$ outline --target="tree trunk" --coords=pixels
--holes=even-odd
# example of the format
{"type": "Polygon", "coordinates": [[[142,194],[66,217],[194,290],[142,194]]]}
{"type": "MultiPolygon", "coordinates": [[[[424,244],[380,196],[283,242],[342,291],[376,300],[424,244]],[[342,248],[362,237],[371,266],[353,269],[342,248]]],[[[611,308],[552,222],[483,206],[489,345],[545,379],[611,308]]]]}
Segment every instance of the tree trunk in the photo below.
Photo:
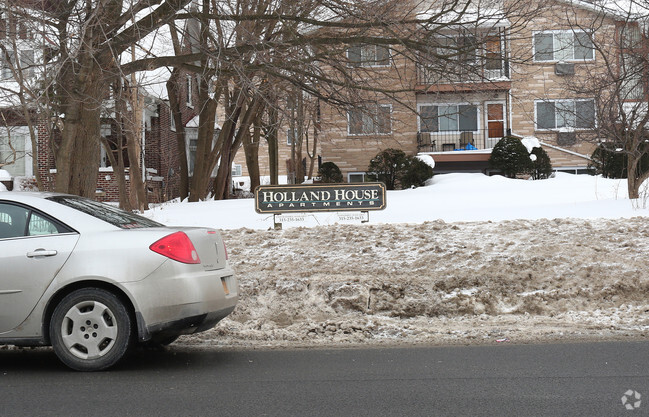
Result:
{"type": "Polygon", "coordinates": [[[277,135],[278,131],[277,127],[278,119],[278,111],[275,103],[271,103],[268,110],[268,126],[266,130],[265,135],[268,145],[268,150],[270,170],[270,184],[274,185],[278,185],[279,159],[279,154],[278,139],[277,135]]]}
{"type": "Polygon", "coordinates": [[[64,127],[61,133],[61,144],[56,157],[57,177],[55,191],[94,198],[97,184],[98,170],[100,163],[100,150],[99,146],[100,126],[100,108],[96,101],[92,99],[98,96],[89,94],[70,105],[70,111],[66,112],[64,127]]]}
{"type": "Polygon", "coordinates": [[[180,72],[178,69],[174,69],[170,78],[166,84],[169,98],[170,111],[175,123],[176,135],[177,162],[179,170],[179,192],[181,200],[186,199],[189,195],[189,175],[186,148],[185,130],[180,109],[179,92],[179,80],[180,72]]]}
{"type": "Polygon", "coordinates": [[[216,100],[210,96],[206,84],[203,84],[199,96],[199,104],[200,108],[197,147],[195,157],[194,169],[189,188],[189,201],[198,201],[206,198],[212,173],[214,167],[212,161],[211,155],[214,148],[214,136],[216,116],[217,104],[216,100]]]}
{"type": "Polygon", "coordinates": [[[640,172],[640,165],[641,157],[636,156],[634,153],[629,153],[627,160],[627,184],[628,194],[630,199],[637,199],[641,196],[639,190],[642,183],[647,177],[647,175],[640,172]]]}
{"type": "Polygon", "coordinates": [[[298,91],[297,102],[297,132],[294,137],[295,147],[295,152],[293,161],[296,178],[296,184],[300,184],[304,182],[305,174],[305,169],[303,163],[302,151],[305,134],[305,116],[303,95],[301,91],[298,91]]]}
{"type": "MultiPolygon", "coordinates": [[[[110,163],[113,168],[113,174],[117,180],[119,193],[119,207],[125,210],[131,210],[131,204],[127,194],[126,188],[127,188],[125,177],[125,169],[123,157],[123,153],[119,150],[116,158],[108,140],[101,138],[102,145],[103,145],[110,163]]],[[[117,142],[117,149],[121,150],[123,145],[122,140],[121,129],[118,129],[117,142]]]]}
{"type": "Polygon", "coordinates": [[[142,100],[139,96],[138,89],[131,85],[130,92],[130,100],[133,110],[129,113],[123,113],[129,126],[126,133],[126,146],[129,158],[130,195],[135,207],[141,212],[148,209],[148,202],[146,186],[143,173],[145,167],[141,166],[142,161],[143,147],[143,140],[142,135],[144,134],[143,123],[143,105],[142,100]]]}
{"type": "Polygon", "coordinates": [[[261,133],[260,119],[256,117],[252,136],[248,133],[243,136],[244,151],[246,160],[246,165],[248,170],[250,181],[250,191],[254,192],[255,188],[260,185],[259,151],[259,145],[261,133]]]}

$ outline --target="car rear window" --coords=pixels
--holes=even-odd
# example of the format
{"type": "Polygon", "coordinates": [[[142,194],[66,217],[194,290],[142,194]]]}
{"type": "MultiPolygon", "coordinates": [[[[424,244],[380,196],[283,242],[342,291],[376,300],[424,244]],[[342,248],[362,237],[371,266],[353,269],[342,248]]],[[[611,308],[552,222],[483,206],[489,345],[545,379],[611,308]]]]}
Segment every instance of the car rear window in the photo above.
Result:
{"type": "Polygon", "coordinates": [[[66,196],[54,196],[47,199],[72,208],[84,213],[90,215],[120,228],[125,229],[156,227],[160,227],[164,225],[139,215],[125,211],[109,205],[82,197],[66,196]]]}

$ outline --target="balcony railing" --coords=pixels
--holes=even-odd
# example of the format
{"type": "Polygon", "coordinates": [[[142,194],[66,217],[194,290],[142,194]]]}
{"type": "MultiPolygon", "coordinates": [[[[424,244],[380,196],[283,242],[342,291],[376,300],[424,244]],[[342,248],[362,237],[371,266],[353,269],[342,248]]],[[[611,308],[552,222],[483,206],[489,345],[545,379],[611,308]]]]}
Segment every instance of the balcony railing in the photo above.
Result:
{"type": "Polygon", "coordinates": [[[459,64],[452,70],[432,67],[421,64],[417,65],[417,82],[421,85],[428,85],[450,83],[486,83],[496,81],[503,81],[509,79],[509,66],[507,61],[502,60],[500,68],[489,68],[485,65],[480,65],[476,63],[466,64],[463,65],[459,64]]]}
{"type": "Polygon", "coordinates": [[[417,143],[419,152],[440,152],[461,151],[491,149],[505,134],[503,127],[498,128],[482,129],[477,131],[457,132],[421,132],[417,133],[417,143]]]}

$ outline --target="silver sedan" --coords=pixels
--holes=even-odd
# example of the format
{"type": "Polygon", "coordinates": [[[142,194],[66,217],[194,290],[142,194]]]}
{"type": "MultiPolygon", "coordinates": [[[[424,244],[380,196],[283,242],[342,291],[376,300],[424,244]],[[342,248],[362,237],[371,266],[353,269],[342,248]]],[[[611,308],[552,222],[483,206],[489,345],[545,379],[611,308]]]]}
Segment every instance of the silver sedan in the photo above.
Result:
{"type": "Polygon", "coordinates": [[[209,329],[233,311],[238,300],[238,283],[229,264],[226,248],[218,231],[209,228],[167,227],[146,218],[86,198],[52,193],[0,192],[0,344],[31,346],[51,345],[62,362],[76,370],[92,371],[105,369],[117,363],[135,343],[168,344],[182,334],[189,334],[209,329]]]}

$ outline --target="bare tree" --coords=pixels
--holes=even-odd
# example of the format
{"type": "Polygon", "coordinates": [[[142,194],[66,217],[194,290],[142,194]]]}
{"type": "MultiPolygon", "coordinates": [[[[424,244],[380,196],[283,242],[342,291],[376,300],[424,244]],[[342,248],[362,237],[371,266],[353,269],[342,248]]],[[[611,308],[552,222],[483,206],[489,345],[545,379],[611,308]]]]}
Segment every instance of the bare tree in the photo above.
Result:
{"type": "MultiPolygon", "coordinates": [[[[290,85],[309,97],[346,109],[351,106],[368,107],[386,97],[417,110],[403,100],[404,93],[411,90],[413,75],[398,70],[389,74],[398,82],[386,82],[363,64],[363,45],[374,45],[376,53],[387,47],[393,48],[396,54],[392,59],[418,62],[426,56],[428,74],[449,74],[449,65],[482,76],[483,72],[474,65],[464,65],[459,57],[476,50],[476,45],[488,40],[477,35],[469,42],[448,42],[450,32],[479,32],[506,18],[515,21],[515,8],[509,5],[505,12],[502,6],[486,0],[441,0],[437,2],[384,0],[349,1],[345,0],[266,0],[196,1],[189,8],[190,0],[73,0],[65,2],[36,2],[23,12],[25,18],[37,19],[45,28],[44,35],[54,44],[48,59],[51,70],[53,113],[62,139],[54,144],[57,173],[56,190],[91,196],[95,190],[99,157],[100,120],[102,104],[108,93],[107,86],[126,75],[166,66],[175,68],[169,84],[169,97],[176,123],[179,155],[183,153],[185,139],[177,107],[179,87],[187,74],[197,87],[198,138],[192,176],[184,166],[186,158],[180,157],[181,190],[193,201],[205,198],[209,192],[212,173],[217,170],[212,190],[215,198],[228,198],[232,160],[242,144],[254,139],[259,114],[265,109],[271,117],[260,125],[269,143],[276,143],[278,114],[271,108],[281,102],[277,94],[268,92],[268,85],[290,85]],[[133,45],[166,24],[171,24],[172,37],[177,29],[184,36],[176,36],[175,51],[167,55],[150,55],[125,62],[123,54],[133,45]],[[217,109],[221,106],[225,115],[217,135],[215,130],[217,109]],[[359,56],[349,53],[350,44],[362,49],[359,56]],[[190,38],[190,48],[183,48],[179,40],[190,38]],[[41,5],[40,14],[31,13],[37,5],[41,5]]],[[[300,142],[296,142],[295,162],[301,167],[300,142]]],[[[296,118],[301,124],[310,119],[304,114],[296,118]]],[[[305,138],[305,126],[299,126],[305,138]]],[[[309,150],[312,166],[314,154],[309,150]]]]}
{"type": "Polygon", "coordinates": [[[78,0],[61,2],[24,1],[16,8],[13,2],[4,2],[2,11],[13,9],[21,18],[31,21],[37,21],[43,28],[40,35],[50,43],[44,55],[48,65],[48,83],[51,87],[52,115],[56,119],[54,125],[59,129],[60,141],[52,144],[57,168],[56,190],[89,196],[93,196],[95,192],[99,162],[101,113],[103,103],[109,92],[108,87],[114,80],[124,75],[119,71],[120,57],[132,44],[171,20],[190,0],[129,1],[121,0],[78,0]]]}
{"type": "MultiPolygon", "coordinates": [[[[570,19],[571,26],[576,33],[591,34],[588,38],[597,54],[598,65],[586,66],[584,77],[570,77],[564,85],[577,96],[592,98],[594,104],[595,126],[585,126],[586,122],[581,125],[592,129],[593,134],[580,136],[582,140],[586,140],[598,145],[603,144],[609,149],[625,155],[627,163],[627,185],[629,197],[633,199],[638,198],[641,184],[649,178],[649,170],[640,163],[649,156],[649,89],[649,34],[647,30],[649,19],[649,7],[646,3],[633,1],[624,7],[600,8],[591,19],[570,19]]],[[[584,111],[569,115],[578,126],[584,116],[584,111]]],[[[568,114],[571,110],[561,110],[568,114]]],[[[590,112],[586,112],[586,116],[590,118],[590,112]]]]}

